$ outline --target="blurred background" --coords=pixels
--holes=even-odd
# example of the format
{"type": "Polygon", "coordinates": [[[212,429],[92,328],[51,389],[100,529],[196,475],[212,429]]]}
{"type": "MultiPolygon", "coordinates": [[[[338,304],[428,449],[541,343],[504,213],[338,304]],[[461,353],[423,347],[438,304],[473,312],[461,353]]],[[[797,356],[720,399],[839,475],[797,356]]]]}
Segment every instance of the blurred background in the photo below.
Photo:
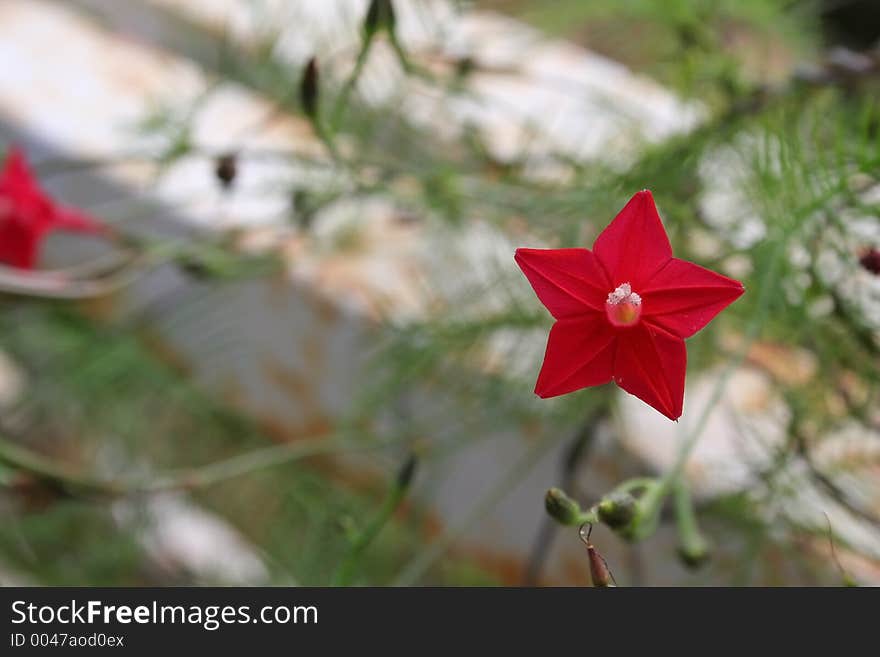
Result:
{"type": "Polygon", "coordinates": [[[34,272],[0,266],[0,583],[46,585],[589,585],[589,566],[575,527],[558,526],[544,511],[544,493],[559,486],[587,509],[623,481],[669,473],[684,435],[699,434],[676,486],[689,493],[664,507],[655,532],[634,543],[599,525],[591,535],[621,585],[825,585],[880,584],[880,4],[873,0],[494,0],[483,2],[435,0],[0,0],[0,150],[19,145],[48,194],[113,226],[109,237],[51,233],[34,272]],[[743,281],[748,293],[690,341],[685,413],[678,424],[610,385],[542,401],[532,393],[551,320],[512,261],[515,247],[588,246],[634,192],[651,188],[677,255],[743,281]]]}

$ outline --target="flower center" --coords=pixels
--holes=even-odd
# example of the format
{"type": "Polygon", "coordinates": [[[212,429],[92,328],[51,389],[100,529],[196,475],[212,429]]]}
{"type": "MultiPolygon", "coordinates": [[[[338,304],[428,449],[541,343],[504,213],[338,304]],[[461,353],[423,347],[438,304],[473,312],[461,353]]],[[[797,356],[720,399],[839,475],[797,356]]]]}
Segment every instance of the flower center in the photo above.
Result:
{"type": "Polygon", "coordinates": [[[642,309],[642,303],[641,298],[637,293],[633,292],[629,283],[623,283],[608,295],[606,302],[606,313],[611,324],[617,327],[627,327],[635,325],[639,320],[642,309]]]}

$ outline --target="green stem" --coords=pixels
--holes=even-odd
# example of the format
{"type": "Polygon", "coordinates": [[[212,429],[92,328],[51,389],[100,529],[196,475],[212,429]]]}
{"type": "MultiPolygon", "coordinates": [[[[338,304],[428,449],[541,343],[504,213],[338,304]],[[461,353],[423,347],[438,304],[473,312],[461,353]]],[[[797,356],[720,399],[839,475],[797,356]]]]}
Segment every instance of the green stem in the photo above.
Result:
{"type": "Polygon", "coordinates": [[[616,487],[612,492],[630,493],[636,490],[647,490],[657,483],[656,478],[646,477],[637,477],[625,481],[616,487]]]}
{"type": "Polygon", "coordinates": [[[392,31],[389,35],[389,40],[401,66],[406,73],[410,74],[414,72],[413,67],[404,49],[397,36],[396,32],[392,31]]]}
{"type": "Polygon", "coordinates": [[[17,471],[23,471],[40,479],[61,485],[66,489],[89,492],[101,492],[105,494],[118,494],[118,488],[112,482],[102,482],[81,473],[67,466],[56,463],[32,451],[14,444],[4,439],[0,439],[0,462],[17,471]]]}
{"type": "Polygon", "coordinates": [[[362,72],[367,60],[373,41],[374,36],[371,32],[365,35],[354,66],[353,70],[336,99],[331,117],[329,126],[331,133],[335,133],[338,129],[352,92],[362,72]]]}
{"type": "Polygon", "coordinates": [[[710,417],[720,400],[731,377],[745,359],[749,349],[755,340],[769,309],[774,287],[769,284],[774,278],[787,242],[781,238],[776,245],[769,265],[759,285],[759,297],[755,312],[746,331],[742,344],[718,378],[713,393],[703,407],[693,428],[681,443],[674,464],[656,484],[648,488],[640,500],[639,507],[634,523],[634,538],[641,539],[653,533],[659,519],[659,513],[663,503],[681,476],[688,459],[707,425],[710,417]]]}
{"type": "Polygon", "coordinates": [[[592,507],[590,510],[582,512],[578,517],[576,522],[572,525],[578,526],[582,526],[586,524],[598,524],[599,520],[596,507],[592,507]]]}
{"type": "Polygon", "coordinates": [[[316,438],[304,441],[262,448],[202,466],[177,470],[148,481],[140,479],[106,479],[85,474],[72,467],[58,463],[35,452],[0,438],[0,461],[16,470],[25,472],[39,479],[50,482],[74,494],[91,495],[102,497],[123,497],[144,494],[151,494],[172,490],[190,490],[204,488],[255,471],[292,462],[313,456],[347,450],[373,450],[390,445],[388,441],[358,444],[346,439],[326,437],[316,438]]]}
{"type": "Polygon", "coordinates": [[[412,456],[402,469],[402,473],[408,472],[408,476],[398,476],[390,488],[380,509],[367,525],[362,532],[355,537],[346,556],[335,574],[333,582],[333,586],[345,586],[349,585],[365,551],[385,526],[406,496],[411,480],[412,469],[415,463],[412,456]]]}
{"type": "Polygon", "coordinates": [[[341,156],[333,137],[333,132],[326,127],[319,114],[312,121],[314,130],[320,141],[324,144],[328,151],[332,160],[337,164],[341,164],[341,156]]]}
{"type": "Polygon", "coordinates": [[[684,481],[678,480],[673,490],[675,514],[679,534],[680,552],[687,564],[696,565],[704,561],[708,555],[709,545],[699,529],[694,508],[689,489],[684,481]]]}

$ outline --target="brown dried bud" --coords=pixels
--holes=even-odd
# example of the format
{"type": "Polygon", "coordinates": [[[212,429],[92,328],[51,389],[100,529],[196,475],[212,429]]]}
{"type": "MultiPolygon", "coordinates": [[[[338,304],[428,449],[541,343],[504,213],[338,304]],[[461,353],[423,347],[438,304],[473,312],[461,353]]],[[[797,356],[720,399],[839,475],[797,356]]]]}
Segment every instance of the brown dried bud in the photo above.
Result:
{"type": "Polygon", "coordinates": [[[586,523],[579,528],[579,536],[587,548],[590,570],[591,580],[594,587],[616,587],[616,583],[604,558],[595,548],[591,543],[590,538],[592,531],[592,524],[586,523]],[[584,532],[585,528],[589,528],[586,534],[584,532]]]}
{"type": "Polygon", "coordinates": [[[477,64],[475,60],[472,56],[465,56],[455,61],[455,71],[458,78],[464,79],[471,75],[477,68],[477,64]]]}
{"type": "Polygon", "coordinates": [[[227,153],[217,158],[215,169],[215,174],[221,185],[225,189],[230,189],[237,175],[237,155],[234,153],[227,153]]]}
{"type": "Polygon", "coordinates": [[[597,550],[591,544],[587,546],[590,568],[591,579],[594,587],[617,587],[605,560],[597,550]]]}
{"type": "Polygon", "coordinates": [[[316,56],[309,59],[304,70],[300,86],[300,98],[303,111],[310,119],[315,120],[318,114],[319,90],[319,73],[316,56]]]}
{"type": "Polygon", "coordinates": [[[880,251],[876,248],[871,248],[864,251],[859,260],[860,263],[863,268],[875,275],[880,275],[880,251]]]}
{"type": "Polygon", "coordinates": [[[397,473],[396,484],[399,488],[405,490],[409,487],[414,477],[417,468],[418,460],[415,454],[411,454],[397,473]]]}

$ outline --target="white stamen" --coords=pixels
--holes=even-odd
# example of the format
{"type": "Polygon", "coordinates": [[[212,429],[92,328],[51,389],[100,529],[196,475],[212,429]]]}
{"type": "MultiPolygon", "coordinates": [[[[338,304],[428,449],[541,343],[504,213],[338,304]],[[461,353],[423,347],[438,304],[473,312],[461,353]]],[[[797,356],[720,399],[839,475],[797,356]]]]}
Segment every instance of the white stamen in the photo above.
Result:
{"type": "Polygon", "coordinates": [[[613,305],[617,305],[625,301],[637,306],[641,304],[641,299],[639,295],[633,292],[629,283],[623,283],[612,292],[608,294],[607,303],[613,305]]]}

